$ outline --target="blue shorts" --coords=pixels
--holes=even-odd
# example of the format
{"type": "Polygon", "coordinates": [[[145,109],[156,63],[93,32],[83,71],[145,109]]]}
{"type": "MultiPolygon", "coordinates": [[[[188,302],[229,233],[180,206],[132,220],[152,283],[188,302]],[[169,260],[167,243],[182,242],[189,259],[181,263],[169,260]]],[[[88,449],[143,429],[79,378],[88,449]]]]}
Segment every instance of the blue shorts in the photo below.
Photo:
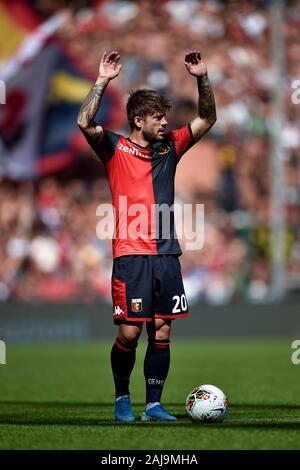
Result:
{"type": "Polygon", "coordinates": [[[182,279],[180,262],[177,255],[128,255],[115,258],[113,264],[112,281],[113,316],[115,324],[118,324],[125,320],[131,322],[151,322],[153,318],[174,319],[181,317],[188,316],[188,306],[186,298],[182,279]]]}

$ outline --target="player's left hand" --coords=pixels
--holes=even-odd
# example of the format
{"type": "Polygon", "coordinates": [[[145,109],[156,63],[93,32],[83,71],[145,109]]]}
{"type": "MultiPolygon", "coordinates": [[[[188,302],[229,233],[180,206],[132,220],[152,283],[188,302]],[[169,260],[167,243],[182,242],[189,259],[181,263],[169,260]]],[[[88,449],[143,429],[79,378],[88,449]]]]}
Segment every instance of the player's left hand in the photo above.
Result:
{"type": "Polygon", "coordinates": [[[190,74],[197,77],[208,74],[207,73],[207,69],[205,64],[201,58],[201,56],[200,51],[191,51],[185,55],[185,65],[190,74]]]}

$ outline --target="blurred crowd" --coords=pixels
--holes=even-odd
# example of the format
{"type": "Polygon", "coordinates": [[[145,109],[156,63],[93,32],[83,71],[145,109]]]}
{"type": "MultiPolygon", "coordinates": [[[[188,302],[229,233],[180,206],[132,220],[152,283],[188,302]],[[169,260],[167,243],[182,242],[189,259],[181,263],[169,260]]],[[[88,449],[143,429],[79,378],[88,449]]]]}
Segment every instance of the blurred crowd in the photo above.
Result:
{"type": "MultiPolygon", "coordinates": [[[[147,1],[113,1],[76,2],[77,9],[60,33],[66,51],[82,65],[91,77],[96,77],[101,53],[106,50],[120,50],[123,66],[121,76],[111,84],[121,103],[115,110],[112,130],[127,134],[128,128],[124,107],[128,90],[144,87],[154,88],[169,96],[174,104],[169,120],[170,128],[178,127],[193,119],[196,111],[197,89],[183,66],[185,52],[199,48],[207,65],[216,100],[218,121],[205,139],[192,151],[201,157],[202,149],[207,148],[202,168],[205,180],[205,165],[212,161],[216,162],[211,184],[195,185],[190,177],[178,188],[177,197],[179,202],[203,203],[205,207],[205,233],[203,250],[184,252],[181,261],[186,291],[190,302],[204,301],[220,305],[241,296],[253,302],[267,301],[271,281],[270,246],[271,186],[270,182],[272,115],[272,90],[274,75],[271,58],[272,15],[268,1],[173,0],[147,1]]],[[[110,242],[96,237],[96,206],[111,199],[104,173],[99,164],[99,178],[77,177],[63,180],[54,177],[24,185],[2,182],[0,189],[0,300],[15,299],[22,301],[54,301],[80,299],[88,302],[110,297],[111,253],[110,242]]],[[[300,290],[300,233],[299,229],[300,185],[300,106],[292,103],[292,82],[300,77],[300,0],[286,2],[283,29],[285,44],[285,74],[282,81],[286,119],[283,126],[284,195],[286,226],[285,246],[286,250],[287,286],[290,291],[300,290]]],[[[90,150],[84,149],[77,155],[86,162],[90,150]]],[[[70,3],[57,1],[51,3],[58,9],[70,3]]],[[[50,2],[36,2],[40,9],[50,2]]],[[[184,164],[188,167],[188,155],[184,164]]]]}

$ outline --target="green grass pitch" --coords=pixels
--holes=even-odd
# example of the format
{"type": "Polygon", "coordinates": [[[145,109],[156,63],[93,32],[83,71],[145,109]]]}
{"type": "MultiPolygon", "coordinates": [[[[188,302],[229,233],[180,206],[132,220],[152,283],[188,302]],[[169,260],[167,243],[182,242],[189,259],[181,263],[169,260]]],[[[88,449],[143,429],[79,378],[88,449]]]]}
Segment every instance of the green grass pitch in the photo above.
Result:
{"type": "Polygon", "coordinates": [[[300,367],[291,363],[291,340],[269,341],[207,341],[200,340],[172,341],[171,367],[163,396],[163,405],[179,419],[176,423],[141,423],[139,419],[143,410],[144,396],[144,381],[142,371],[145,342],[139,345],[137,361],[131,382],[131,396],[137,421],[131,425],[117,424],[113,419],[113,385],[109,363],[111,345],[107,342],[61,344],[7,345],[7,365],[0,365],[0,449],[142,449],[146,450],[231,449],[299,449],[300,411],[299,376],[300,367]],[[221,387],[228,396],[230,405],[228,418],[221,424],[193,424],[185,414],[184,401],[193,386],[209,383],[221,387]]]}

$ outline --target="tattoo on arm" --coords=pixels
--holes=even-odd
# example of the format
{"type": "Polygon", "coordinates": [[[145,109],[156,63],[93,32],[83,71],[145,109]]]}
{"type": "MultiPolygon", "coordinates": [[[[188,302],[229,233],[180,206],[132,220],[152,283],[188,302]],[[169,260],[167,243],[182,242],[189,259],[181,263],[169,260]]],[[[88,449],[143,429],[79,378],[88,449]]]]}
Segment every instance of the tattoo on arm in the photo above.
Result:
{"type": "Polygon", "coordinates": [[[209,79],[207,75],[204,75],[197,78],[199,95],[198,108],[199,118],[215,121],[216,117],[215,101],[213,91],[209,79]]]}
{"type": "Polygon", "coordinates": [[[87,96],[83,102],[80,110],[78,116],[78,123],[81,128],[92,138],[96,138],[100,135],[96,128],[97,124],[94,120],[95,117],[99,108],[103,93],[107,85],[107,80],[102,82],[94,85],[87,96]]]}

